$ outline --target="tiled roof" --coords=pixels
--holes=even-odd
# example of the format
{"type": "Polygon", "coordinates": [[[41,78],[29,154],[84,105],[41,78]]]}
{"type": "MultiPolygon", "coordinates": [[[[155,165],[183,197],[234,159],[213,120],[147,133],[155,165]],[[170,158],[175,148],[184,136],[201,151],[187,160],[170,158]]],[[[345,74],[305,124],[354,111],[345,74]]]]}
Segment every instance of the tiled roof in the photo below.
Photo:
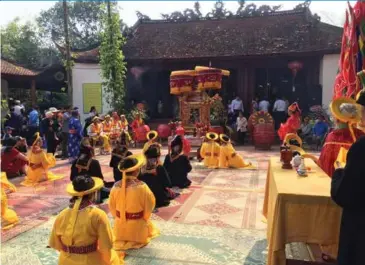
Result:
{"type": "Polygon", "coordinates": [[[1,69],[1,74],[7,75],[22,76],[35,76],[39,73],[18,65],[14,63],[12,63],[2,58],[0,59],[1,69]]]}
{"type": "MultiPolygon", "coordinates": [[[[135,25],[132,37],[128,39],[123,49],[124,54],[127,60],[140,59],[170,59],[245,56],[276,55],[313,52],[328,53],[340,53],[342,28],[321,22],[315,19],[308,9],[299,11],[282,11],[260,16],[244,17],[236,17],[214,20],[210,19],[191,21],[173,22],[175,21],[154,20],[140,21],[135,25]]],[[[79,62],[98,62],[98,48],[89,51],[73,53],[73,57],[79,62]]]]}

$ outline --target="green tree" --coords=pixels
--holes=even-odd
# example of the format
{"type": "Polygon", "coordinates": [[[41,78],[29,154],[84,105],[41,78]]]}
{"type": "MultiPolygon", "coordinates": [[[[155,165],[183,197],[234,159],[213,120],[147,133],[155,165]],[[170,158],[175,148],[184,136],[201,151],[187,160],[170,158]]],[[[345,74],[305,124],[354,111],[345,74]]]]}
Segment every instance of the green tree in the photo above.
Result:
{"type": "Polygon", "coordinates": [[[40,37],[39,30],[36,24],[29,22],[24,24],[20,23],[19,17],[15,19],[2,28],[1,26],[1,40],[2,56],[9,59],[13,60],[22,65],[29,68],[37,69],[52,63],[59,62],[58,53],[54,48],[44,45],[40,37]]]}
{"type": "Polygon", "coordinates": [[[125,89],[124,82],[126,75],[126,64],[122,50],[122,48],[125,43],[125,39],[120,30],[120,22],[118,8],[116,2],[107,1],[108,11],[106,17],[105,15],[104,29],[101,35],[102,37],[102,42],[100,48],[100,61],[103,83],[103,87],[106,94],[107,102],[113,106],[115,110],[123,111],[124,107],[125,89]]]}
{"type": "MultiPolygon", "coordinates": [[[[99,45],[101,41],[100,35],[103,27],[103,19],[106,14],[106,9],[104,1],[79,1],[71,2],[67,1],[67,5],[69,22],[68,29],[69,27],[70,46],[75,49],[87,49],[91,47],[95,47],[99,45]]],[[[63,2],[62,1],[54,3],[56,4],[49,9],[41,12],[37,20],[38,24],[42,30],[42,36],[50,40],[52,39],[63,46],[65,43],[64,18],[64,11],[63,2]]]]}

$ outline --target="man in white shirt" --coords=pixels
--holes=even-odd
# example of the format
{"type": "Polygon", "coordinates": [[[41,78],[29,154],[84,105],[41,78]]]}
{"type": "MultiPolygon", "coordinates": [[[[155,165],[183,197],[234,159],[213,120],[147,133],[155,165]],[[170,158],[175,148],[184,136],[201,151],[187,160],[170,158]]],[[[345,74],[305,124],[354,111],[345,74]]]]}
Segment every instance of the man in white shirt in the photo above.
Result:
{"type": "Polygon", "coordinates": [[[281,123],[285,122],[286,117],[287,103],[279,96],[278,96],[274,104],[273,109],[273,114],[275,122],[275,128],[277,129],[279,128],[281,123]]]}
{"type": "Polygon", "coordinates": [[[259,103],[259,111],[263,111],[268,112],[270,105],[269,101],[266,98],[262,100],[259,103]]]}
{"type": "Polygon", "coordinates": [[[21,102],[19,100],[15,100],[14,103],[15,104],[14,107],[14,112],[19,115],[23,116],[24,106],[21,106],[21,102]]]}
{"type": "Polygon", "coordinates": [[[242,100],[237,96],[233,101],[232,99],[231,106],[231,110],[235,115],[236,119],[238,116],[239,112],[244,112],[244,109],[242,100]]]}

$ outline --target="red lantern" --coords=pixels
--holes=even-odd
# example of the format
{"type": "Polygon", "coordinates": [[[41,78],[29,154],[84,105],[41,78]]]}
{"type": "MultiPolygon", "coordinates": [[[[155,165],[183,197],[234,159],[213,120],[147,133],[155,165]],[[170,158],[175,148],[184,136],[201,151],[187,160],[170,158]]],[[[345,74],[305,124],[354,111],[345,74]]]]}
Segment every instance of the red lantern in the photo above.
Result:
{"type": "Polygon", "coordinates": [[[288,68],[291,69],[293,76],[294,77],[296,76],[297,72],[303,68],[303,63],[302,63],[298,61],[293,61],[288,63],[288,68]]]}

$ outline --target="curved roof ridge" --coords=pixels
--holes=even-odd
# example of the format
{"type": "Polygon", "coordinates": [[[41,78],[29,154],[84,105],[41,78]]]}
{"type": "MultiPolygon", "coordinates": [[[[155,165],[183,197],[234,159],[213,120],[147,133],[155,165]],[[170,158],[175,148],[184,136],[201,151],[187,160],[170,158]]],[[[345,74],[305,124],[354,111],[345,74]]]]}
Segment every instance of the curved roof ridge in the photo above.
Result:
{"type": "Polygon", "coordinates": [[[206,17],[202,17],[198,19],[185,19],[187,20],[181,19],[182,20],[177,19],[175,20],[171,19],[165,20],[167,19],[140,19],[136,22],[134,26],[137,26],[141,24],[168,23],[180,23],[199,22],[214,21],[234,19],[240,19],[259,18],[273,16],[294,15],[303,14],[303,16],[305,14],[310,10],[306,8],[302,8],[304,9],[296,10],[284,10],[267,13],[251,15],[235,15],[229,16],[222,18],[206,17]]]}

